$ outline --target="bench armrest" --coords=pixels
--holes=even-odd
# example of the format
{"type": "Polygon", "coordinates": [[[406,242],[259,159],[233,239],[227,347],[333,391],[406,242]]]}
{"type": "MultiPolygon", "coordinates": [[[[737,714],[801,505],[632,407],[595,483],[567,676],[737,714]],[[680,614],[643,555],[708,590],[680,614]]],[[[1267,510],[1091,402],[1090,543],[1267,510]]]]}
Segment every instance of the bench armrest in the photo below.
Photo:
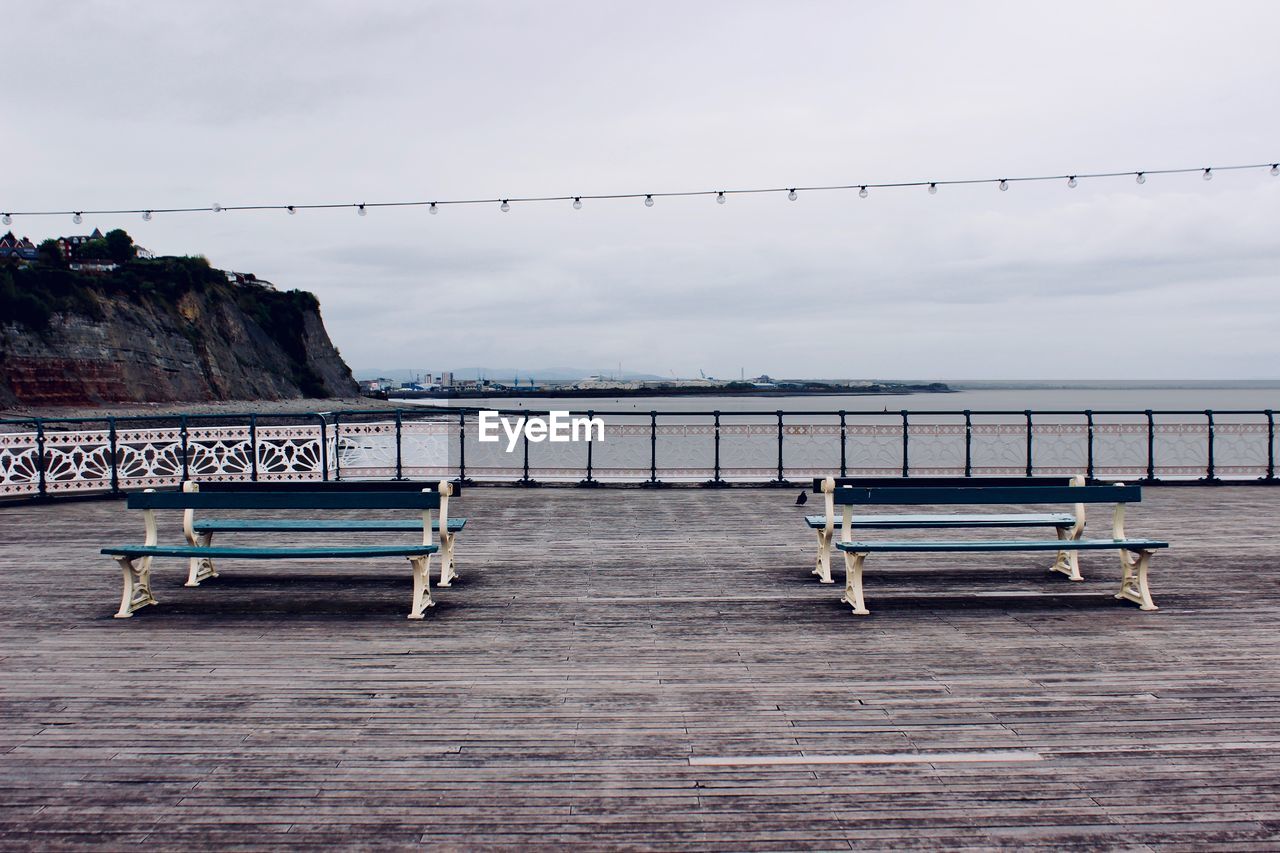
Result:
{"type": "Polygon", "coordinates": [[[829,541],[834,529],[834,501],[835,481],[833,477],[827,477],[822,480],[821,489],[824,496],[824,506],[826,523],[824,529],[824,534],[829,541]]]}

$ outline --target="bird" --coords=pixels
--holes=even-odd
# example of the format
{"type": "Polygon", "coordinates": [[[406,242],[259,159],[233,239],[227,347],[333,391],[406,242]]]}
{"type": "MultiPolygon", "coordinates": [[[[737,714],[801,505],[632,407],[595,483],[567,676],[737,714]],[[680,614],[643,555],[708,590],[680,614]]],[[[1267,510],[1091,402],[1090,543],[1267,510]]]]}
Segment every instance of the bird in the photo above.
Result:
{"type": "Polygon", "coordinates": [[[797,498],[795,502],[795,506],[802,506],[806,504],[808,499],[806,491],[802,491],[797,498]]]}

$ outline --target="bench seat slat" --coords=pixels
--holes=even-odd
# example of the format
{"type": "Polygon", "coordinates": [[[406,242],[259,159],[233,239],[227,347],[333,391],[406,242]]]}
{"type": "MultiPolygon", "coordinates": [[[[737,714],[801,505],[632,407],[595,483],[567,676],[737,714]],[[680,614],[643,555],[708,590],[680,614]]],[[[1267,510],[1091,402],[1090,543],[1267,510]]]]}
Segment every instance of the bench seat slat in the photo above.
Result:
{"type": "MultiPolygon", "coordinates": [[[[412,519],[374,519],[364,520],[342,519],[206,519],[194,521],[193,528],[197,533],[230,532],[319,532],[422,531],[422,521],[412,519]]],[[[449,518],[447,528],[450,533],[464,530],[467,518],[449,518]]],[[[432,518],[432,529],[439,531],[439,520],[432,518]]]]}
{"type": "Polygon", "coordinates": [[[402,556],[424,556],[438,552],[438,545],[394,546],[298,547],[279,547],[263,548],[220,546],[201,547],[197,546],[133,545],[103,547],[100,552],[105,555],[132,557],[218,557],[252,559],[331,558],[402,556]]]}
{"type": "Polygon", "coordinates": [[[1141,487],[1134,485],[1110,485],[1100,486],[953,488],[895,488],[853,487],[837,488],[832,494],[836,505],[992,505],[1003,504],[1018,505],[1051,503],[1062,504],[1089,503],[1138,503],[1141,499],[1141,487]]]}
{"type": "Polygon", "coordinates": [[[1168,548],[1168,542],[1144,539],[1098,539],[1094,540],[1074,540],[1014,541],[998,540],[980,541],[922,541],[844,542],[835,543],[839,550],[856,553],[887,552],[990,552],[1015,551],[1103,550],[1123,550],[1136,551],[1168,548]]]}
{"type": "MultiPolygon", "coordinates": [[[[1046,513],[1042,514],[958,514],[952,515],[930,514],[917,514],[858,516],[852,516],[852,525],[866,529],[934,528],[1029,527],[1069,527],[1075,525],[1075,518],[1072,514],[1046,513]]],[[[806,515],[806,522],[811,528],[822,529],[827,523],[824,515],[806,515]]],[[[838,516],[835,520],[835,527],[841,527],[841,520],[838,516]]]]}
{"type": "Polygon", "coordinates": [[[440,508],[441,495],[437,492],[193,492],[130,492],[126,505],[131,509],[154,509],[238,510],[249,509],[274,510],[431,510],[440,508]]]}

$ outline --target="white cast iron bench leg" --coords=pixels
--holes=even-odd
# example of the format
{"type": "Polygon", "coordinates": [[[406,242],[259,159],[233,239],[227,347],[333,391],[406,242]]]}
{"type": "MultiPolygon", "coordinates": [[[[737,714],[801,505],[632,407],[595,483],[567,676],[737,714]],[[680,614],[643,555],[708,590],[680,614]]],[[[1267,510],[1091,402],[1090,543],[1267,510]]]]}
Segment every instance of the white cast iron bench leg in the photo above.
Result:
{"type": "Polygon", "coordinates": [[[431,596],[430,585],[430,555],[408,558],[413,568],[413,597],[411,611],[407,618],[418,620],[423,619],[425,610],[435,605],[431,596]]]}
{"type": "MultiPolygon", "coordinates": [[[[197,587],[204,580],[219,577],[211,559],[204,557],[191,557],[189,561],[189,572],[185,587],[197,587]]],[[[184,510],[183,517],[183,526],[184,536],[189,545],[196,547],[207,547],[211,546],[212,531],[196,535],[194,528],[194,509],[189,508],[184,510]]],[[[192,481],[185,481],[182,486],[184,493],[195,493],[199,491],[199,484],[192,481]]]]}
{"type": "Polygon", "coordinates": [[[150,580],[152,558],[148,556],[133,558],[126,556],[115,557],[122,570],[123,576],[123,589],[120,609],[114,616],[118,618],[130,618],[134,612],[144,606],[158,604],[151,591],[150,580]]]}
{"type": "Polygon", "coordinates": [[[845,593],[840,602],[852,605],[854,615],[868,615],[869,611],[865,606],[862,583],[863,565],[867,553],[844,552],[846,581],[845,593]]]}

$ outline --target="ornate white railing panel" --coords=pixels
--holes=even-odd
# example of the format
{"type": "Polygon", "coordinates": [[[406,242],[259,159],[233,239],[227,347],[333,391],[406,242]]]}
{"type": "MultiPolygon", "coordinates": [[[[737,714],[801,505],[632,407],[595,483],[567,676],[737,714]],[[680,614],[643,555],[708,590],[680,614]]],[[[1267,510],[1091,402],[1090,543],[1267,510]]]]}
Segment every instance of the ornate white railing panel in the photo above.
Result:
{"type": "Polygon", "coordinates": [[[35,432],[0,433],[0,496],[14,496],[33,495],[38,492],[39,472],[37,437],[35,432]]]}

